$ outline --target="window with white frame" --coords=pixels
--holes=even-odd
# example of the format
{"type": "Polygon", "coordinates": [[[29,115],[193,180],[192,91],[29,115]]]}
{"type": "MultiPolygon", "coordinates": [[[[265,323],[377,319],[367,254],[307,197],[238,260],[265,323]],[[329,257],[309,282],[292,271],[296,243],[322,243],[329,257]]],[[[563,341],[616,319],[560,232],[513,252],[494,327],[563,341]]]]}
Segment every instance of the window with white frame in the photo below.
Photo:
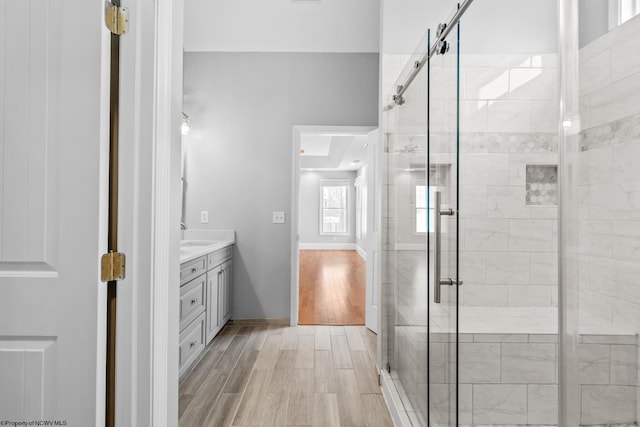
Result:
{"type": "Polygon", "coordinates": [[[342,235],[349,234],[348,219],[349,221],[349,189],[351,182],[347,180],[321,180],[320,185],[320,234],[325,235],[342,235]]]}
{"type": "Polygon", "coordinates": [[[434,222],[433,211],[434,197],[435,187],[428,187],[424,184],[416,184],[415,189],[415,233],[426,233],[428,228],[428,232],[433,232],[433,220],[434,222]],[[431,205],[431,209],[427,207],[431,205]],[[429,204],[426,203],[428,199],[429,204]]]}
{"type": "Polygon", "coordinates": [[[361,177],[358,177],[355,182],[354,186],[356,195],[356,237],[361,240],[362,236],[362,226],[363,220],[362,216],[363,212],[362,207],[362,182],[361,177]]]}

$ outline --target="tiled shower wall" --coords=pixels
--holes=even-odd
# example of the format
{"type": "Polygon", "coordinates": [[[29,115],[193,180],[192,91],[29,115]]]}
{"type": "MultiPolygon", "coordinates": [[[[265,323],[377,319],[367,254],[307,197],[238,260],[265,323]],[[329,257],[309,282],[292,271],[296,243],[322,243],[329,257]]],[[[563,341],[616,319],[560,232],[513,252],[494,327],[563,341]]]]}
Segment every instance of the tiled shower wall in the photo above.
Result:
{"type": "Polygon", "coordinates": [[[580,235],[581,270],[584,274],[581,278],[581,307],[591,315],[611,323],[633,327],[636,332],[640,331],[640,58],[640,15],[583,48],[580,53],[581,89],[581,114],[583,118],[579,175],[581,210],[580,235]]]}
{"type": "MultiPolygon", "coordinates": [[[[582,48],[580,52],[580,99],[582,127],[579,158],[580,234],[580,316],[594,317],[618,330],[640,333],[640,54],[640,17],[639,15],[582,48]]],[[[640,389],[636,403],[636,411],[640,414],[640,389]]],[[[640,374],[636,372],[635,385],[640,374]]]]}
{"type": "Polygon", "coordinates": [[[460,248],[461,277],[465,284],[462,289],[462,305],[511,307],[524,306],[557,306],[557,151],[557,118],[558,88],[556,55],[469,55],[461,54],[460,149],[460,217],[461,221],[460,248]]]}

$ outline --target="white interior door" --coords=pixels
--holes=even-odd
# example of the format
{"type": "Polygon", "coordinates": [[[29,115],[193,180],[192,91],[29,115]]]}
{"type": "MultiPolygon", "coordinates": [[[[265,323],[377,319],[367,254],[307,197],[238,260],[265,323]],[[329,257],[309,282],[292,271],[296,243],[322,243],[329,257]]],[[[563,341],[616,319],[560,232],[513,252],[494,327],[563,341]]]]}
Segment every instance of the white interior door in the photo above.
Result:
{"type": "Polygon", "coordinates": [[[367,162],[367,205],[366,209],[367,215],[366,225],[367,230],[365,244],[365,250],[367,254],[366,275],[366,292],[365,323],[366,327],[378,334],[378,328],[380,288],[380,223],[379,219],[380,211],[379,207],[381,194],[381,187],[378,175],[379,168],[378,161],[378,147],[379,131],[375,130],[368,133],[367,162]]]}
{"type": "Polygon", "coordinates": [[[105,45],[108,40],[103,22],[103,3],[83,0],[27,0],[11,1],[0,1],[0,171],[0,419],[4,421],[58,421],[70,426],[90,426],[104,423],[104,285],[99,282],[99,257],[105,248],[103,154],[108,114],[102,103],[105,45]]]}

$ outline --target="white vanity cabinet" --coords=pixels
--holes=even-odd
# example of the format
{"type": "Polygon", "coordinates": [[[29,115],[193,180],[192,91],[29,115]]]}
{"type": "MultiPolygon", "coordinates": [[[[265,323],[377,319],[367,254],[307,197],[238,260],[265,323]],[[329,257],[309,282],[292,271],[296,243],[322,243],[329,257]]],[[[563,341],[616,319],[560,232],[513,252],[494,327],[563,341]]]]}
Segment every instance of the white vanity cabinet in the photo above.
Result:
{"type": "Polygon", "coordinates": [[[207,274],[206,333],[206,342],[209,343],[213,338],[222,328],[230,318],[231,277],[232,257],[232,247],[230,246],[212,253],[208,255],[208,262],[209,270],[207,274]]]}
{"type": "Polygon", "coordinates": [[[180,296],[179,373],[180,377],[184,374],[208,344],[223,327],[230,318],[232,275],[232,259],[233,245],[228,246],[208,252],[204,250],[201,255],[182,263],[180,267],[180,296]]]}

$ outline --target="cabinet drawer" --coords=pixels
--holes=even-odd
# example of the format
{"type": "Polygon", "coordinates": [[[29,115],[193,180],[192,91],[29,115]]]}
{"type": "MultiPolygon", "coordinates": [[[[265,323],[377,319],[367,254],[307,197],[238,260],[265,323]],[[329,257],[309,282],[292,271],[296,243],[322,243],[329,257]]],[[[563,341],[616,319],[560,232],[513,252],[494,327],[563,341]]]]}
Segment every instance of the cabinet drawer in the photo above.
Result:
{"type": "Polygon", "coordinates": [[[205,347],[205,313],[202,313],[199,317],[192,322],[185,330],[180,333],[179,338],[179,375],[182,375],[195,360],[205,347]]]}
{"type": "Polygon", "coordinates": [[[210,270],[216,267],[232,257],[233,249],[233,245],[231,245],[226,247],[209,254],[208,253],[207,260],[207,265],[208,265],[207,269],[210,270]]]}
{"type": "Polygon", "coordinates": [[[196,259],[185,263],[180,265],[180,281],[181,285],[198,276],[206,271],[207,256],[203,256],[196,259]]]}
{"type": "Polygon", "coordinates": [[[182,286],[180,290],[180,327],[181,331],[186,326],[205,309],[206,299],[206,274],[203,275],[182,286]]]}

